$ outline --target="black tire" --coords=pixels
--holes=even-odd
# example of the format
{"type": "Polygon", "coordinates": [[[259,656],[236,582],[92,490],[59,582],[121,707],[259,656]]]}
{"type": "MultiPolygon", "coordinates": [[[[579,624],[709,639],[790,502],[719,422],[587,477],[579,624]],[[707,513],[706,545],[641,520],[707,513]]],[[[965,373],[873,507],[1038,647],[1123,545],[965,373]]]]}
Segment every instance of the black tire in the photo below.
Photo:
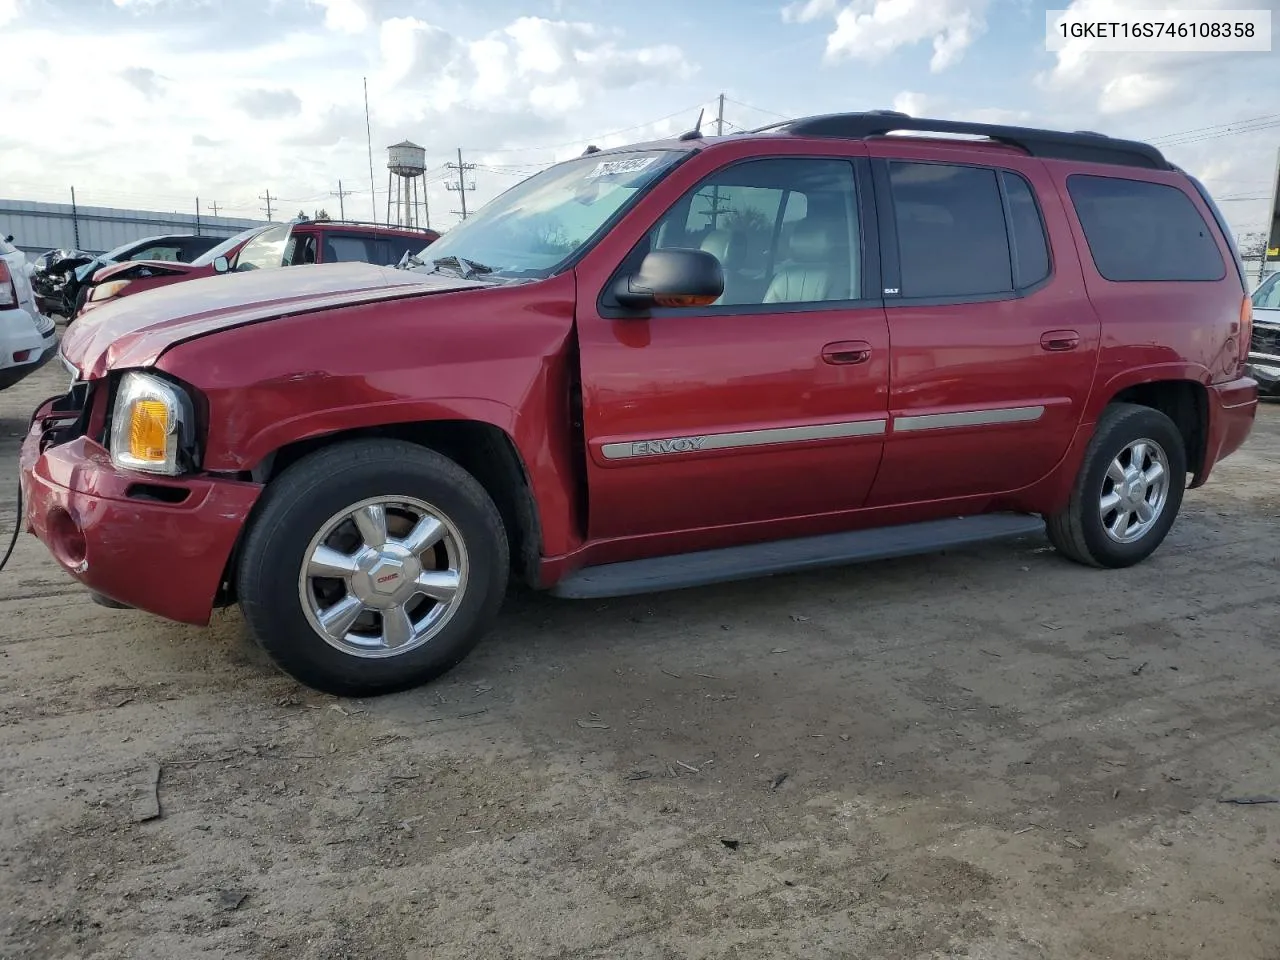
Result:
{"type": "Polygon", "coordinates": [[[1185,444],[1181,433],[1169,417],[1152,407],[1116,402],[1107,408],[1100,420],[1087,450],[1067,507],[1058,514],[1046,517],[1046,529],[1050,542],[1061,554],[1078,563],[1101,568],[1121,568],[1137,564],[1152,554],[1166,537],[1177,517],[1185,491],[1187,467],[1185,444]],[[1113,460],[1135,442],[1141,440],[1154,441],[1162,448],[1168,463],[1168,488],[1163,508],[1152,526],[1137,539],[1125,544],[1111,538],[1104,527],[1100,499],[1105,488],[1107,471],[1113,460]]]}
{"type": "Polygon", "coordinates": [[[238,600],[253,637],[278,667],[298,681],[317,690],[341,696],[375,696],[415,687],[442,675],[462,661],[491,626],[501,606],[509,577],[509,547],[499,512],[482,486],[455,462],[427,448],[396,440],[373,439],[343,442],[304,457],[272,481],[264,493],[241,551],[237,572],[238,600]],[[428,503],[454,526],[466,548],[467,577],[456,609],[434,637],[415,649],[382,659],[365,659],[332,646],[310,622],[298,588],[304,554],[327,520],[346,507],[377,497],[413,497],[428,503]]]}

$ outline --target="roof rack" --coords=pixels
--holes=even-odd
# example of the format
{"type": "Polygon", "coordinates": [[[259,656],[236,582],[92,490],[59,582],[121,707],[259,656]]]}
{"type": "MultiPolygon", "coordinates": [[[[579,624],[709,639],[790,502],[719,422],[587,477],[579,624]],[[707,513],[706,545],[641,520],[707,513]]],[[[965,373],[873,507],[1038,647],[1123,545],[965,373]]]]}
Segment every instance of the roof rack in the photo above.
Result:
{"type": "Polygon", "coordinates": [[[864,140],[904,131],[976,135],[1019,148],[1036,157],[1122,165],[1164,170],[1174,168],[1157,148],[1141,142],[1111,138],[1102,134],[1086,131],[1068,132],[971,122],[918,118],[896,111],[876,110],[864,112],[820,115],[796,119],[763,127],[751,132],[781,132],[799,136],[864,140]]]}
{"type": "Polygon", "coordinates": [[[436,232],[433,228],[417,226],[408,226],[350,219],[328,218],[317,218],[309,217],[300,221],[296,220],[291,222],[298,223],[321,224],[344,226],[351,226],[368,227],[388,230],[411,231],[423,232],[427,231],[436,232]]]}

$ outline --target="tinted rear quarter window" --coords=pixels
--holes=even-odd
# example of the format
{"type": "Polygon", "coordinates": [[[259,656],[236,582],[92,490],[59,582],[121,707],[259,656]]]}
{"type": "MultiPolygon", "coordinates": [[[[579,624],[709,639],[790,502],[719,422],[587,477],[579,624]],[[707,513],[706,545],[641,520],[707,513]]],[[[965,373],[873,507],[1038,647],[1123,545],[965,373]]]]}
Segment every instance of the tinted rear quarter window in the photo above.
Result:
{"type": "Polygon", "coordinates": [[[1067,187],[1098,273],[1110,282],[1215,281],[1223,279],[1227,270],[1211,229],[1188,196],[1175,186],[1122,178],[1078,174],[1067,177],[1067,187]]]}

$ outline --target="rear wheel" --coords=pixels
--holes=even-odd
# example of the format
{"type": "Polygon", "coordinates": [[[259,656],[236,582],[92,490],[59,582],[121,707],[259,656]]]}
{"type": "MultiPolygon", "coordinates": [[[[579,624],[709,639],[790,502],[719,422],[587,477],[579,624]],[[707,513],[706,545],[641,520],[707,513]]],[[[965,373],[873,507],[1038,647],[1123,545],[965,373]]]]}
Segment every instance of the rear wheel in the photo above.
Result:
{"type": "Polygon", "coordinates": [[[1134,565],[1152,554],[1168,534],[1179,511],[1185,489],[1187,468],[1185,445],[1180,431],[1168,416],[1150,407],[1120,403],[1111,405],[1100,420],[1085,457],[1068,506],[1058,514],[1046,518],[1047,535],[1057,550],[1074,561],[1093,566],[1116,568],[1134,565]]]}
{"type": "Polygon", "coordinates": [[[489,628],[501,604],[508,577],[508,546],[498,511],[481,485],[456,463],[428,449],[400,441],[372,440],[341,443],[299,460],[270,484],[244,546],[236,580],[241,606],[253,636],[278,666],[306,685],[333,694],[357,696],[386,693],[419,685],[444,673],[461,661],[489,628]]]}

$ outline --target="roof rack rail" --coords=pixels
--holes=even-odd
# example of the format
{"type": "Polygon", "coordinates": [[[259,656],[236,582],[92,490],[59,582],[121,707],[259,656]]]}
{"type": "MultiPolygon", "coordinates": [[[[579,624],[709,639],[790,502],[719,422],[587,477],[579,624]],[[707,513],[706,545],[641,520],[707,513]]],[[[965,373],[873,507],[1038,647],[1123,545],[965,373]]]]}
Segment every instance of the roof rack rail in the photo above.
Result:
{"type": "Polygon", "coordinates": [[[416,231],[429,231],[436,232],[433,228],[418,226],[410,226],[352,219],[330,218],[322,218],[318,219],[310,217],[301,221],[292,221],[300,223],[321,224],[344,226],[356,226],[377,228],[387,230],[416,231]]]}
{"type": "Polygon", "coordinates": [[[782,132],[799,136],[864,140],[897,132],[943,133],[976,135],[1019,148],[1036,157],[1114,164],[1164,170],[1172,169],[1172,165],[1157,148],[1142,142],[1118,139],[1088,131],[1068,132],[961,121],[919,118],[895,111],[876,111],[820,115],[796,119],[762,128],[754,132],[782,132]]]}

